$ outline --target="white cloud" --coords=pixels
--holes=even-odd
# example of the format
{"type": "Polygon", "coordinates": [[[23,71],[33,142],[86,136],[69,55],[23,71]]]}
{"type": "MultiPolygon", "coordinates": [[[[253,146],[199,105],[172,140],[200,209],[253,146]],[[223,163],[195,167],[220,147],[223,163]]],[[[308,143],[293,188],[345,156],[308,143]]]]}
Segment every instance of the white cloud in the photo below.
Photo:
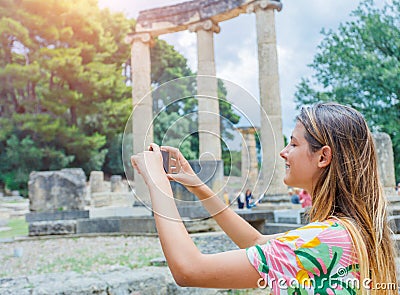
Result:
{"type": "Polygon", "coordinates": [[[188,66],[195,72],[197,68],[197,39],[196,34],[188,31],[182,31],[176,33],[163,35],[159,38],[166,41],[174,46],[176,50],[182,54],[188,61],[188,66]]]}

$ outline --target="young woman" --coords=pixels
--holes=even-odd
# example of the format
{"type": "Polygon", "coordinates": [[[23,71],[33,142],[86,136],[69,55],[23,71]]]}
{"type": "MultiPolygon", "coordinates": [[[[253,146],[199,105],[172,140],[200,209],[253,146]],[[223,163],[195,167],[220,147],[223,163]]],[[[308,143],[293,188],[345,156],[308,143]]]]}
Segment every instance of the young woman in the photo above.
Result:
{"type": "Polygon", "coordinates": [[[386,202],[379,183],[375,150],[371,134],[361,114],[352,108],[332,103],[323,103],[301,110],[289,144],[280,153],[286,165],[285,185],[306,189],[312,195],[312,206],[309,213],[311,223],[301,228],[281,234],[270,236],[262,235],[229,208],[198,178],[180,152],[173,147],[160,147],[172,153],[175,159],[176,173],[166,175],[163,169],[160,148],[152,143],[150,150],[131,157],[133,165],[143,177],[150,191],[156,223],[163,250],[172,274],[179,285],[220,288],[254,288],[267,285],[271,287],[273,294],[398,294],[393,242],[387,219],[386,202]],[[169,180],[180,182],[196,195],[225,232],[242,249],[215,254],[201,254],[193,243],[182,222],[175,204],[169,180]]]}

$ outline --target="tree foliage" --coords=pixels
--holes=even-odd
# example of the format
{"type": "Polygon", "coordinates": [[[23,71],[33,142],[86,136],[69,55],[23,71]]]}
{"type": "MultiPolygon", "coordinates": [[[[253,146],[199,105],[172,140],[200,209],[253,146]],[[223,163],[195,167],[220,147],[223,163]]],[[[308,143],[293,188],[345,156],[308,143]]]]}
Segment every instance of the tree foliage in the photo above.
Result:
{"type": "MultiPolygon", "coordinates": [[[[82,167],[87,174],[94,170],[102,170],[108,174],[124,174],[121,154],[122,137],[126,122],[131,112],[130,61],[130,46],[123,39],[134,30],[135,21],[127,18],[121,13],[112,13],[106,9],[99,9],[96,0],[0,0],[0,184],[12,189],[26,190],[29,173],[35,170],[55,170],[67,167],[82,167]]],[[[165,41],[157,40],[151,51],[152,66],[151,75],[153,88],[172,79],[193,75],[187,64],[187,60],[165,41]]],[[[181,113],[196,111],[197,104],[194,98],[189,98],[185,102],[167,106],[166,112],[160,116],[160,124],[155,126],[156,140],[181,113]]],[[[197,158],[198,140],[194,137],[180,144],[188,158],[197,158]]],[[[238,120],[229,105],[221,105],[221,112],[233,121],[238,120]]],[[[155,108],[164,106],[163,99],[157,98],[154,103],[155,108]]],[[[193,127],[194,121],[189,121],[181,132],[193,127]]]]}
{"type": "Polygon", "coordinates": [[[321,101],[336,101],[353,107],[359,110],[365,117],[373,131],[380,131],[388,133],[392,140],[395,158],[395,166],[397,177],[400,178],[400,41],[400,2],[396,0],[380,9],[375,7],[373,1],[366,0],[352,13],[354,20],[340,25],[337,32],[331,31],[323,31],[324,38],[319,46],[313,62],[310,66],[316,73],[311,79],[303,79],[298,86],[295,96],[297,105],[311,104],[321,101]]]}
{"type": "Polygon", "coordinates": [[[48,1],[32,0],[1,0],[0,13],[0,144],[0,158],[4,160],[1,165],[0,180],[11,189],[20,189],[26,186],[27,178],[31,170],[51,170],[66,167],[82,167],[87,173],[93,170],[100,170],[105,164],[106,156],[123,129],[124,123],[129,115],[130,92],[121,73],[129,58],[129,45],[124,43],[123,39],[133,28],[134,23],[120,14],[114,14],[107,10],[100,10],[95,0],[48,1]]]}

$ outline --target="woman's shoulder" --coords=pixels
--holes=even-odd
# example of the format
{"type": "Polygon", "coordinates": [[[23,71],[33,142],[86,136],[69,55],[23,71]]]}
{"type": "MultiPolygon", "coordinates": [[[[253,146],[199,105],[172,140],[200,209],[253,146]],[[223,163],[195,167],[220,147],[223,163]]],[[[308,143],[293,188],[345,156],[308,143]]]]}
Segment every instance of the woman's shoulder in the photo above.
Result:
{"type": "Polygon", "coordinates": [[[296,249],[300,247],[309,247],[316,246],[320,244],[326,244],[330,246],[335,246],[349,248],[353,248],[351,238],[345,227],[341,224],[339,220],[333,219],[327,219],[329,220],[312,222],[306,225],[290,231],[286,232],[283,236],[276,238],[278,243],[289,244],[296,249]]]}

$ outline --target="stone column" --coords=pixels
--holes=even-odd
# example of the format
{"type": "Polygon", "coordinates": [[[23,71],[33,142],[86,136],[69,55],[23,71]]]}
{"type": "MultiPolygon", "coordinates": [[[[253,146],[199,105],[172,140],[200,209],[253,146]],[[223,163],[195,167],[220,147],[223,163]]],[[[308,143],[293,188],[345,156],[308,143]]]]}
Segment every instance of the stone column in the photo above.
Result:
{"type": "Polygon", "coordinates": [[[189,31],[197,33],[198,59],[198,73],[197,84],[198,106],[198,119],[199,141],[199,154],[202,160],[221,160],[220,127],[218,93],[218,89],[214,57],[214,49],[213,38],[214,32],[217,33],[221,30],[211,19],[191,25],[189,31]]]}
{"type": "Polygon", "coordinates": [[[242,181],[245,189],[250,188],[253,192],[257,192],[255,186],[257,182],[258,174],[258,164],[256,150],[256,144],[255,133],[258,131],[253,126],[248,128],[240,128],[239,130],[243,136],[242,140],[241,165],[241,173],[242,181]]]}
{"type": "Polygon", "coordinates": [[[376,133],[373,133],[373,137],[376,149],[378,169],[378,171],[381,183],[387,196],[395,195],[395,189],[394,189],[396,185],[394,163],[394,158],[391,138],[387,133],[380,132],[376,133]]]}
{"type": "MultiPolygon", "coordinates": [[[[132,94],[133,110],[134,110],[132,118],[133,142],[133,150],[134,154],[141,152],[146,149],[153,140],[153,131],[152,120],[153,116],[152,109],[153,105],[151,93],[151,71],[150,48],[152,41],[152,36],[148,33],[141,33],[127,37],[132,44],[131,49],[132,86],[132,94]]],[[[146,202],[146,203],[150,201],[149,193],[142,177],[135,170],[134,175],[136,196],[142,201],[146,202]]]]}
{"type": "Polygon", "coordinates": [[[248,6],[248,12],[255,12],[256,16],[259,69],[259,80],[261,111],[261,130],[260,134],[262,149],[262,180],[266,182],[264,186],[268,195],[278,195],[287,193],[286,187],[283,182],[285,172],[283,160],[279,157],[279,153],[284,146],[282,127],[281,100],[280,99],[279,78],[274,11],[275,9],[280,10],[283,5],[278,1],[272,1],[262,0],[254,3],[248,6]]]}

